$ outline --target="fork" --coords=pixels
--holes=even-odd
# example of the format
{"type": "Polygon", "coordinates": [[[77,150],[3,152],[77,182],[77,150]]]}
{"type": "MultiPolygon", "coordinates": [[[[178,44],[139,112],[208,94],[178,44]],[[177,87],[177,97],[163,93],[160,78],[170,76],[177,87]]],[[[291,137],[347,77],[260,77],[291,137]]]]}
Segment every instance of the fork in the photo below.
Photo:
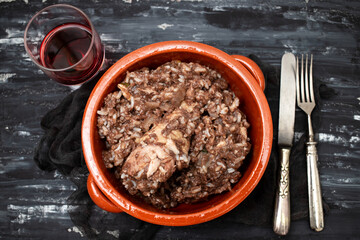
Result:
{"type": "Polygon", "coordinates": [[[306,157],[307,161],[308,194],[309,198],[309,207],[310,227],[316,231],[322,231],[324,227],[323,208],[322,203],[321,192],[318,169],[317,165],[318,159],[316,144],[317,144],[314,140],[314,134],[312,126],[311,118],[311,114],[315,106],[315,101],[313,85],[313,55],[311,54],[309,73],[308,72],[308,54],[306,54],[305,73],[304,72],[304,57],[305,56],[301,55],[301,71],[299,74],[299,60],[297,56],[296,61],[296,78],[297,100],[297,105],[307,114],[308,122],[308,137],[306,157]]]}

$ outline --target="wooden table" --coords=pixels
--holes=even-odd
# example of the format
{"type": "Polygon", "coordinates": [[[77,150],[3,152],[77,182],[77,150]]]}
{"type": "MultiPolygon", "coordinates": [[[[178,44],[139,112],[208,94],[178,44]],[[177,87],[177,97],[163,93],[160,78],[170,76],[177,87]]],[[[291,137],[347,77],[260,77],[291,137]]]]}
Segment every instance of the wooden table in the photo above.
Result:
{"type": "MultiPolygon", "coordinates": [[[[360,5],[358,1],[278,1],[249,0],[237,1],[210,0],[148,1],[127,0],[119,1],[85,1],[75,0],[70,3],[82,9],[90,16],[106,48],[106,57],[112,62],[140,47],[164,40],[189,40],[209,44],[231,54],[256,55],[265,62],[279,67],[282,54],[288,51],[296,54],[312,52],[315,56],[314,74],[317,80],[334,89],[335,93],[330,99],[321,101],[318,107],[322,116],[320,127],[315,129],[318,142],[319,162],[323,195],[331,210],[325,221],[325,230],[318,234],[309,229],[308,219],[292,222],[288,239],[346,239],[360,237],[360,87],[360,5]]],[[[71,221],[68,214],[66,200],[76,188],[72,183],[58,172],[47,173],[38,169],[33,160],[33,151],[43,133],[39,121],[45,113],[56,106],[71,90],[50,80],[31,62],[24,49],[23,34],[27,22],[35,12],[57,1],[0,0],[0,137],[0,238],[7,239],[81,239],[83,234],[71,221]]],[[[155,236],[160,239],[213,239],[220,230],[223,238],[277,238],[270,226],[250,226],[229,222],[226,228],[218,229],[215,221],[188,227],[161,227],[155,236]]],[[[101,239],[121,237],[121,229],[133,218],[127,215],[122,222],[116,222],[101,234],[101,239]]],[[[299,139],[306,129],[296,129],[295,140],[299,139]]],[[[95,211],[101,218],[103,212],[98,207],[95,211]]],[[[302,114],[298,109],[297,116],[302,114]]]]}

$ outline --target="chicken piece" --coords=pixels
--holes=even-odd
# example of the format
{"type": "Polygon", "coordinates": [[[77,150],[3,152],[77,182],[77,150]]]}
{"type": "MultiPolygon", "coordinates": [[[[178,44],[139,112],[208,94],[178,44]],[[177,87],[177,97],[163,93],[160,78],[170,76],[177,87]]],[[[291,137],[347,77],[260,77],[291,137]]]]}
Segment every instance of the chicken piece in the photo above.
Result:
{"type": "Polygon", "coordinates": [[[122,94],[126,99],[130,101],[132,96],[131,95],[125,84],[129,84],[125,82],[123,83],[121,83],[117,85],[120,90],[121,90],[122,94]]]}
{"type": "Polygon", "coordinates": [[[181,103],[180,107],[167,116],[158,124],[150,130],[141,138],[137,140],[138,145],[130,154],[123,165],[120,173],[125,187],[132,194],[136,194],[139,190],[143,195],[148,196],[156,191],[159,187],[161,183],[167,181],[177,169],[182,169],[188,167],[189,163],[188,153],[190,145],[190,137],[184,137],[184,129],[188,128],[190,120],[190,113],[195,110],[195,104],[189,105],[185,101],[181,103]]]}

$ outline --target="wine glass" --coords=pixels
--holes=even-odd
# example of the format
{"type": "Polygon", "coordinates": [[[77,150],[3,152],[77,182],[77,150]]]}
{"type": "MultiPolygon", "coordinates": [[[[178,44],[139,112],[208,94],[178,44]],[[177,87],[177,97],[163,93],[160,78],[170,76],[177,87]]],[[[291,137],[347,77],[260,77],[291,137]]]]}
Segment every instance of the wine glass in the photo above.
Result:
{"type": "Polygon", "coordinates": [[[89,18],[83,11],[73,6],[65,4],[57,4],[46,7],[34,15],[29,22],[26,27],[24,35],[24,45],[27,53],[35,64],[46,74],[54,80],[62,84],[71,86],[80,85],[86,81],[92,79],[101,70],[105,60],[105,52],[99,36],[89,18]]]}

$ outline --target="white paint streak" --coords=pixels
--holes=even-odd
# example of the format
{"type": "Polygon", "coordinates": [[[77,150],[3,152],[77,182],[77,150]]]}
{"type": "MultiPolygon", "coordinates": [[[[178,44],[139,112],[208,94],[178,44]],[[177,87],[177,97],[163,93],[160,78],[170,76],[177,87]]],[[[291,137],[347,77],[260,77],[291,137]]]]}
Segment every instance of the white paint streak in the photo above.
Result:
{"type": "Polygon", "coordinates": [[[157,26],[157,27],[163,30],[165,30],[170,27],[174,26],[175,25],[171,24],[164,23],[157,26]]]}
{"type": "Polygon", "coordinates": [[[151,6],[151,9],[162,9],[167,11],[168,9],[169,11],[169,7],[161,6],[151,6]]]}
{"type": "Polygon", "coordinates": [[[318,135],[319,141],[324,142],[341,143],[345,143],[346,141],[347,140],[340,136],[335,136],[331,134],[323,133],[319,133],[318,135]]]}
{"type": "Polygon", "coordinates": [[[25,206],[9,204],[7,207],[7,211],[10,213],[14,213],[18,214],[16,218],[10,221],[13,223],[22,224],[35,218],[37,219],[50,218],[57,219],[62,218],[67,219],[68,217],[67,208],[68,210],[68,205],[37,205],[29,207],[30,206],[25,206]]]}
{"type": "Polygon", "coordinates": [[[77,227],[75,226],[73,227],[68,229],[68,232],[72,232],[79,233],[81,237],[85,237],[84,236],[83,232],[77,227]]]}
{"type": "Polygon", "coordinates": [[[23,35],[23,31],[22,31],[18,29],[10,28],[5,30],[7,34],[8,38],[19,37],[21,37],[23,35]]]}
{"type": "Polygon", "coordinates": [[[353,208],[353,206],[352,205],[347,203],[347,202],[342,201],[341,201],[334,202],[335,205],[341,208],[347,208],[345,209],[353,208]]]}
{"type": "MultiPolygon", "coordinates": [[[[351,169],[351,165],[347,164],[346,164],[340,160],[337,160],[335,163],[336,167],[340,169],[351,169]]],[[[336,156],[336,153],[334,153],[334,156],[336,156]]],[[[347,154],[342,154],[344,155],[349,155],[347,154]]],[[[344,156],[346,157],[348,156],[344,156]]]]}
{"type": "Polygon", "coordinates": [[[328,55],[332,54],[336,52],[336,48],[331,46],[327,46],[326,49],[326,51],[321,54],[324,55],[328,55]]]}
{"type": "Polygon", "coordinates": [[[6,44],[11,45],[16,45],[23,44],[23,31],[18,29],[13,28],[9,28],[5,30],[7,34],[7,37],[5,38],[0,39],[0,43],[5,45],[4,47],[6,48],[6,44]]]}
{"type": "Polygon", "coordinates": [[[360,142],[360,137],[356,136],[351,136],[350,139],[348,139],[342,136],[336,136],[331,134],[325,133],[319,133],[318,136],[319,141],[321,142],[325,142],[337,144],[341,144],[344,146],[356,147],[360,142]]]}
{"type": "MultiPolygon", "coordinates": [[[[347,159],[350,157],[353,157],[349,151],[344,151],[346,152],[334,153],[333,152],[333,156],[338,157],[344,158],[347,159]]],[[[336,164],[338,167],[342,167],[343,165],[343,163],[339,161],[337,161],[336,164]]]]}
{"type": "Polygon", "coordinates": [[[345,125],[338,125],[340,126],[336,126],[335,128],[337,132],[344,133],[348,133],[349,131],[347,126],[345,125]]]}
{"type": "Polygon", "coordinates": [[[16,73],[1,73],[0,76],[0,83],[7,83],[9,78],[10,78],[16,75],[16,73]]]}
{"type": "Polygon", "coordinates": [[[23,44],[23,38],[19,38],[21,37],[17,38],[8,38],[0,39],[0,44],[4,44],[13,45],[23,44]]]}
{"type": "Polygon", "coordinates": [[[289,52],[296,54],[297,52],[298,45],[295,41],[291,40],[284,40],[283,42],[283,46],[288,49],[291,51],[289,52]]]}
{"type": "Polygon", "coordinates": [[[116,53],[121,52],[122,49],[124,49],[123,45],[119,43],[117,47],[112,46],[110,45],[106,45],[105,48],[107,52],[109,52],[116,53]]]}
{"type": "Polygon", "coordinates": [[[26,61],[32,61],[30,57],[29,57],[27,53],[22,53],[21,55],[24,59],[26,61]]]}
{"type": "MultiPolygon", "coordinates": [[[[0,0],[0,3],[7,3],[14,2],[17,0],[0,0]]],[[[22,0],[27,4],[28,4],[28,0],[22,0]]]]}
{"type": "Polygon", "coordinates": [[[23,189],[47,190],[53,190],[68,191],[72,191],[76,190],[76,187],[74,186],[69,186],[62,184],[53,184],[55,185],[49,184],[30,184],[28,185],[22,185],[16,186],[16,188],[23,189]]]}
{"type": "Polygon", "coordinates": [[[63,175],[57,170],[55,170],[54,173],[54,178],[56,178],[63,179],[63,175]]]}
{"type": "Polygon", "coordinates": [[[351,137],[349,141],[351,143],[359,143],[360,142],[360,138],[356,136],[351,136],[351,137]]]}
{"type": "Polygon", "coordinates": [[[31,136],[31,133],[27,131],[18,131],[17,130],[16,135],[21,136],[31,136]]]}
{"type": "Polygon", "coordinates": [[[216,11],[221,12],[219,11],[223,12],[226,11],[223,6],[215,6],[213,9],[213,11],[216,11]]]}
{"type": "Polygon", "coordinates": [[[203,38],[203,34],[201,33],[195,33],[197,34],[193,34],[192,36],[195,42],[196,41],[201,41],[203,38]]]}
{"type": "Polygon", "coordinates": [[[360,121],[360,115],[354,115],[354,120],[360,121]]]}
{"type": "Polygon", "coordinates": [[[117,42],[118,40],[118,38],[117,37],[112,35],[113,34],[108,34],[102,33],[100,37],[102,41],[108,41],[117,42]]]}
{"type": "Polygon", "coordinates": [[[116,230],[112,231],[108,230],[107,233],[115,237],[116,239],[119,238],[120,234],[119,230],[116,230]]]}
{"type": "Polygon", "coordinates": [[[14,222],[19,224],[23,224],[31,219],[32,218],[28,215],[21,213],[20,213],[16,219],[11,221],[11,222],[15,223],[14,222]]]}
{"type": "Polygon", "coordinates": [[[354,181],[350,178],[342,178],[344,179],[339,179],[339,182],[347,183],[351,183],[354,181]]]}
{"type": "Polygon", "coordinates": [[[131,4],[132,2],[132,0],[123,0],[123,2],[131,4]]]}

